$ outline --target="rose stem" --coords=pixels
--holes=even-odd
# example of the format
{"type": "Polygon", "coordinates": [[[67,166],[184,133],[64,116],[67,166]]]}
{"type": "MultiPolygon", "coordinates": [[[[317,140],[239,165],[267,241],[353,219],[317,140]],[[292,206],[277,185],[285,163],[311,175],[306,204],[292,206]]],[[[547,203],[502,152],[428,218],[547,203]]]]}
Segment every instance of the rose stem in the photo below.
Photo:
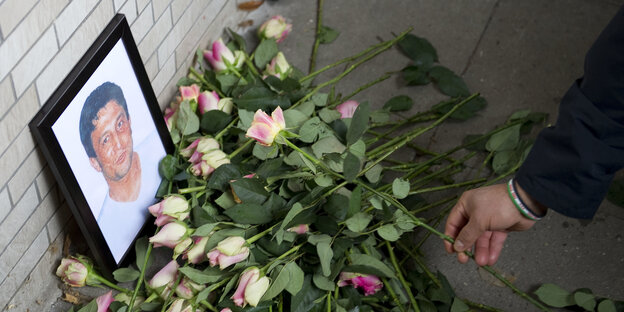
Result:
{"type": "Polygon", "coordinates": [[[480,178],[474,180],[462,182],[454,184],[441,186],[422,189],[416,190],[408,193],[408,195],[420,194],[423,193],[439,191],[448,189],[455,188],[472,185],[480,183],[487,181],[487,178],[480,178]]]}
{"type": "Polygon", "coordinates": [[[315,36],[315,41],[313,47],[312,53],[310,58],[309,71],[307,72],[311,73],[314,71],[315,67],[317,51],[320,43],[320,36],[322,25],[322,16],[323,4],[324,0],[318,0],[317,15],[317,22],[315,36]]]}
{"type": "Polygon", "coordinates": [[[339,81],[351,72],[362,64],[378,55],[387,50],[398,41],[404,37],[408,32],[404,32],[398,37],[386,42],[382,47],[382,48],[369,55],[368,55],[361,60],[351,65],[343,72],[339,75],[328,81],[318,85],[311,91],[298,101],[289,108],[290,109],[294,108],[302,103],[306,101],[313,95],[317,92],[324,87],[335,83],[339,81]]]}
{"type": "Polygon", "coordinates": [[[207,88],[212,90],[216,92],[221,97],[225,97],[225,94],[222,93],[220,89],[215,86],[207,81],[199,72],[192,67],[190,67],[190,73],[198,79],[199,79],[201,83],[203,83],[207,88]]]}
{"type": "Polygon", "coordinates": [[[244,144],[240,146],[234,151],[230,154],[228,156],[229,159],[231,159],[235,157],[236,155],[242,151],[252,143],[255,141],[252,139],[248,139],[244,144]]]}
{"type": "Polygon", "coordinates": [[[97,280],[110,288],[111,288],[118,291],[129,294],[133,291],[119,286],[115,284],[103,277],[97,274],[93,273],[89,274],[91,275],[97,280]]]}
{"type": "Polygon", "coordinates": [[[240,119],[238,116],[234,118],[225,128],[215,135],[214,139],[216,140],[220,140],[220,139],[236,122],[240,119]]]}
{"type": "Polygon", "coordinates": [[[404,288],[407,293],[414,310],[416,311],[420,311],[420,310],[412,292],[410,288],[401,271],[401,267],[398,265],[396,257],[394,253],[393,248],[390,244],[389,241],[385,241],[385,244],[387,248],[392,263],[397,273],[397,276],[404,288]]]}
{"type": "MultiPolygon", "coordinates": [[[[392,298],[395,303],[399,308],[402,312],[407,312],[401,303],[394,290],[387,279],[384,277],[380,277],[389,294],[392,298]]],[[[370,254],[367,248],[363,245],[361,245],[362,250],[366,253],[364,254],[370,255],[370,254]]],[[[415,311],[419,312],[418,306],[414,306],[415,311]]]]}
{"type": "MultiPolygon", "coordinates": [[[[152,244],[148,242],[148,246],[145,257],[136,286],[132,295],[129,305],[130,309],[133,310],[134,304],[135,301],[139,290],[141,286],[145,276],[145,273],[149,258],[151,254],[152,248],[152,244]]],[[[158,233],[159,229],[157,229],[155,233],[156,234],[158,233]]]]}
{"type": "Polygon", "coordinates": [[[343,102],[348,100],[360,92],[381,82],[388,79],[392,76],[392,73],[387,73],[373,81],[370,82],[360,87],[352,93],[347,96],[334,101],[334,102],[327,106],[328,108],[332,108],[338,105],[343,102]]]}
{"type": "Polygon", "coordinates": [[[420,256],[415,253],[409,248],[399,241],[398,246],[405,252],[416,262],[418,266],[420,266],[428,277],[440,288],[442,288],[442,286],[440,282],[427,267],[422,261],[420,258],[420,256]]]}

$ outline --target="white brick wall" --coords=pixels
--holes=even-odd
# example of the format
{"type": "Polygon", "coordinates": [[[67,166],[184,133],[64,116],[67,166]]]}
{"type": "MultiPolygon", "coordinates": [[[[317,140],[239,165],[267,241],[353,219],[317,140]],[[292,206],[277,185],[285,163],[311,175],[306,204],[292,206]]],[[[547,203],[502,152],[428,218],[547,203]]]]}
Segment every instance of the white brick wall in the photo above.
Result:
{"type": "Polygon", "coordinates": [[[211,41],[221,36],[224,27],[233,27],[246,18],[247,12],[236,10],[236,1],[211,0],[0,0],[0,234],[0,311],[47,311],[62,293],[54,273],[60,259],[64,236],[69,224],[75,224],[67,204],[60,193],[50,169],[38,148],[27,125],[31,118],[46,101],[114,15],[118,12],[125,14],[136,42],[161,108],[168,105],[176,91],[175,82],[186,74],[197,48],[206,48],[211,41]]]}

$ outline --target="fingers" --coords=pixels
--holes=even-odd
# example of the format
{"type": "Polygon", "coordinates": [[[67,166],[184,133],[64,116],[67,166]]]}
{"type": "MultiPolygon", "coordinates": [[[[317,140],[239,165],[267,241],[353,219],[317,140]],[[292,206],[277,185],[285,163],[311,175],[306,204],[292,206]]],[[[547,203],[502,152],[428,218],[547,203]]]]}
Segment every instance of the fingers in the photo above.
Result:
{"type": "Polygon", "coordinates": [[[475,262],[480,266],[487,265],[490,257],[491,239],[494,233],[490,231],[486,231],[484,234],[479,237],[476,243],[475,250],[475,262]]]}
{"type": "Polygon", "coordinates": [[[488,265],[494,265],[497,261],[501,253],[503,246],[508,234],[507,232],[503,232],[497,231],[498,232],[493,232],[490,241],[489,254],[489,258],[487,262],[488,265]]]}
{"type": "Polygon", "coordinates": [[[485,233],[485,227],[481,225],[480,221],[476,218],[471,218],[468,222],[461,230],[456,239],[453,247],[456,252],[462,252],[471,248],[475,243],[479,237],[485,233]]]}
{"type": "MultiPolygon", "coordinates": [[[[463,206],[460,201],[457,205],[455,205],[449,214],[445,227],[445,231],[444,234],[453,238],[456,238],[460,231],[466,224],[468,220],[463,211],[463,206]]],[[[453,247],[450,242],[444,241],[445,248],[448,254],[455,252],[453,247]]]]}

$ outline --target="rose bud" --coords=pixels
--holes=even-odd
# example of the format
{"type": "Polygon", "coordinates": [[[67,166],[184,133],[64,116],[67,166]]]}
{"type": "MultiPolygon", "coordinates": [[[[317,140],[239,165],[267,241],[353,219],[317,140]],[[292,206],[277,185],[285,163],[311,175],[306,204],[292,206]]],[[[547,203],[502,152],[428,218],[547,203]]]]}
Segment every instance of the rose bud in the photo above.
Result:
{"type": "Polygon", "coordinates": [[[307,224],[300,224],[298,225],[287,229],[287,231],[292,232],[293,232],[300,235],[309,232],[309,225],[307,224]]]}
{"type": "Polygon", "coordinates": [[[109,291],[109,292],[103,295],[99,296],[96,300],[97,308],[97,312],[107,312],[110,305],[114,300],[112,295],[112,291],[109,291]]]}
{"type": "Polygon", "coordinates": [[[197,84],[193,84],[189,86],[183,86],[179,87],[180,95],[183,101],[184,100],[189,100],[189,101],[193,100],[197,101],[198,98],[200,94],[200,88],[197,84]]]}
{"type": "Polygon", "coordinates": [[[237,290],[231,298],[237,306],[244,307],[248,304],[254,307],[257,305],[264,294],[268,289],[270,281],[266,276],[260,277],[260,273],[259,269],[255,267],[251,267],[242,273],[239,279],[237,290]]]}
{"type": "Polygon", "coordinates": [[[216,72],[226,71],[230,69],[230,68],[239,69],[242,67],[244,60],[244,55],[242,51],[235,51],[234,53],[226,46],[220,37],[217,41],[213,42],[212,46],[212,50],[204,50],[204,57],[210,64],[216,72]]]}
{"type": "Polygon", "coordinates": [[[206,287],[207,286],[197,284],[193,282],[185,276],[180,282],[176,288],[176,294],[181,298],[188,299],[192,299],[195,295],[206,287]]]}
{"type": "Polygon", "coordinates": [[[216,169],[209,165],[207,161],[203,160],[200,160],[200,161],[193,164],[190,169],[191,173],[196,176],[200,176],[204,178],[206,178],[216,169]]]}
{"type": "Polygon", "coordinates": [[[172,222],[163,226],[157,234],[149,238],[149,242],[154,244],[154,247],[158,247],[165,246],[171,248],[175,248],[177,244],[181,243],[186,237],[185,237],[189,229],[184,223],[172,222]]]}
{"type": "Polygon", "coordinates": [[[340,278],[338,282],[338,286],[341,287],[349,285],[353,285],[355,289],[360,288],[364,291],[365,296],[373,295],[378,291],[383,288],[383,283],[377,276],[357,273],[345,272],[340,272],[340,278]]]}
{"type": "MultiPolygon", "coordinates": [[[[176,299],[169,307],[166,311],[167,312],[192,312],[193,310],[192,306],[190,303],[183,299],[176,299]]],[[[201,311],[199,309],[195,311],[201,311]]]]}
{"type": "Polygon", "coordinates": [[[206,91],[205,91],[200,94],[199,93],[198,101],[198,105],[200,113],[203,114],[208,111],[218,109],[218,103],[220,99],[218,95],[215,91],[210,92],[206,91]]]}
{"type": "Polygon", "coordinates": [[[246,136],[254,139],[263,146],[271,146],[278,135],[285,127],[285,122],[282,109],[278,106],[272,113],[270,118],[266,113],[259,109],[255,112],[253,120],[250,127],[247,132],[246,136]]]}
{"type": "Polygon", "coordinates": [[[176,259],[178,256],[182,254],[192,245],[193,241],[190,237],[187,237],[177,244],[175,246],[173,249],[173,259],[176,259]]]}
{"type": "Polygon", "coordinates": [[[231,312],[233,311],[229,308],[223,308],[223,309],[219,311],[221,312],[231,312]]]}
{"type": "Polygon", "coordinates": [[[172,260],[158,272],[156,273],[148,283],[149,288],[155,291],[159,291],[158,295],[165,299],[168,296],[174,283],[177,278],[177,273],[179,266],[175,260],[172,260]]]}
{"type": "Polygon", "coordinates": [[[99,280],[100,276],[93,271],[93,266],[90,260],[83,256],[75,257],[71,256],[68,258],[63,258],[59,266],[56,271],[56,275],[66,284],[72,287],[81,287],[87,285],[96,285],[100,284],[99,280]]]}
{"type": "Polygon", "coordinates": [[[175,220],[183,220],[188,218],[190,210],[190,206],[184,197],[176,195],[172,195],[167,197],[158,203],[148,207],[149,212],[156,218],[155,223],[158,226],[162,226],[175,220]]]}
{"type": "Polygon", "coordinates": [[[202,237],[193,237],[193,246],[185,251],[183,255],[183,259],[188,259],[188,262],[192,264],[198,264],[208,259],[205,252],[205,247],[207,243],[210,236],[204,236],[202,237]]]}
{"type": "Polygon", "coordinates": [[[282,52],[278,52],[278,54],[273,58],[269,64],[267,64],[264,74],[268,75],[272,75],[277,77],[283,80],[289,76],[292,70],[292,68],[289,64],[285,58],[284,54],[282,52]]]}
{"type": "Polygon", "coordinates": [[[340,119],[350,118],[354,117],[353,116],[355,111],[359,105],[359,103],[353,100],[349,100],[337,106],[336,109],[341,115],[340,119]]]}
{"type": "Polygon", "coordinates": [[[230,162],[228,155],[219,149],[215,149],[205,153],[202,157],[202,160],[206,161],[209,166],[215,169],[225,164],[229,164],[230,162]]]}
{"type": "Polygon", "coordinates": [[[292,29],[292,25],[287,23],[284,17],[278,15],[273,17],[261,25],[258,30],[258,34],[261,39],[265,39],[274,38],[278,44],[285,39],[292,29]]]}
{"type": "Polygon", "coordinates": [[[243,237],[233,236],[225,239],[218,243],[217,247],[211,250],[207,255],[211,266],[215,266],[218,264],[221,270],[225,269],[231,265],[245,260],[249,255],[249,248],[245,246],[246,242],[243,237]]]}
{"type": "Polygon", "coordinates": [[[231,114],[233,107],[233,102],[232,98],[223,98],[221,99],[220,99],[217,105],[217,109],[221,110],[222,111],[227,114],[231,114]]]}

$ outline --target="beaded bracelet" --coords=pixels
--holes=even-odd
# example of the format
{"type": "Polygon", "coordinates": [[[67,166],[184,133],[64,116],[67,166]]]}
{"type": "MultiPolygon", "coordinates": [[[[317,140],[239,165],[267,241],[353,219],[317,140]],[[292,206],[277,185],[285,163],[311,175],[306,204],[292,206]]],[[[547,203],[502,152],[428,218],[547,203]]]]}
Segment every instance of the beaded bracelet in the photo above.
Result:
{"type": "Polygon", "coordinates": [[[523,216],[531,220],[536,221],[541,220],[543,216],[539,216],[532,212],[525,204],[520,197],[517,191],[513,182],[513,178],[508,181],[507,187],[508,193],[510,198],[516,207],[523,216]]]}

